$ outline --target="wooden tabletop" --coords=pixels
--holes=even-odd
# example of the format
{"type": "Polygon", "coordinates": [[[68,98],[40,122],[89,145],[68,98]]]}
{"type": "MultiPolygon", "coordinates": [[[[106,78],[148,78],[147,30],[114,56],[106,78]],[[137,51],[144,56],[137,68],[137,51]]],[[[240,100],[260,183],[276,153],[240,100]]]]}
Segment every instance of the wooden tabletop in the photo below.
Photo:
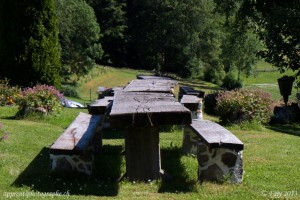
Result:
{"type": "Polygon", "coordinates": [[[137,75],[137,77],[136,75],[137,79],[144,79],[144,80],[148,79],[152,79],[153,80],[154,79],[159,80],[157,79],[162,80],[173,80],[171,78],[158,76],[148,75],[137,75]]]}
{"type": "Polygon", "coordinates": [[[187,104],[200,103],[202,99],[196,96],[192,95],[183,95],[183,96],[180,101],[181,104],[187,104]]]}
{"type": "Polygon", "coordinates": [[[144,80],[132,80],[124,89],[124,91],[131,92],[162,92],[171,93],[174,91],[172,90],[178,83],[179,82],[172,80],[166,80],[156,79],[154,80],[148,79],[144,80]]]}
{"type": "Polygon", "coordinates": [[[183,106],[174,98],[172,94],[167,93],[147,92],[134,92],[118,91],[115,95],[110,117],[112,127],[124,127],[130,125],[140,125],[144,126],[149,125],[154,126],[152,125],[181,124],[191,124],[191,114],[189,110],[183,106]]]}

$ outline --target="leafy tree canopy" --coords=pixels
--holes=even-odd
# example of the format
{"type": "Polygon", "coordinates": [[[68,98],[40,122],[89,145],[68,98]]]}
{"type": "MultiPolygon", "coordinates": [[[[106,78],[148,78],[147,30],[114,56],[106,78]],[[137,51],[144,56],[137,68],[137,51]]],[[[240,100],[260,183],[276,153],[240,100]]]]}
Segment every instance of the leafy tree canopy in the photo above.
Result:
{"type": "Polygon", "coordinates": [[[62,55],[62,61],[64,65],[62,75],[66,77],[71,74],[75,74],[78,76],[85,75],[90,67],[94,66],[96,59],[100,59],[103,53],[103,51],[100,42],[100,28],[97,22],[95,14],[93,10],[85,1],[79,0],[56,0],[57,10],[59,29],[59,39],[61,47],[62,55]]]}
{"type": "Polygon", "coordinates": [[[125,47],[127,38],[126,35],[127,26],[126,7],[127,5],[126,0],[86,0],[93,8],[95,12],[97,18],[98,24],[99,22],[101,28],[101,32],[103,36],[101,39],[101,43],[104,51],[104,54],[100,62],[106,64],[110,64],[118,66],[126,66],[126,59],[125,61],[126,54],[126,49],[125,47]]]}
{"type": "Polygon", "coordinates": [[[215,0],[218,6],[217,10],[229,16],[234,13],[238,15],[237,22],[242,26],[247,26],[252,28],[259,37],[260,40],[264,43],[266,48],[260,54],[266,61],[274,65],[283,73],[286,69],[291,69],[295,72],[296,76],[300,76],[300,1],[298,0],[283,1],[279,0],[248,0],[230,1],[230,4],[226,4],[227,1],[223,0],[215,0]]]}

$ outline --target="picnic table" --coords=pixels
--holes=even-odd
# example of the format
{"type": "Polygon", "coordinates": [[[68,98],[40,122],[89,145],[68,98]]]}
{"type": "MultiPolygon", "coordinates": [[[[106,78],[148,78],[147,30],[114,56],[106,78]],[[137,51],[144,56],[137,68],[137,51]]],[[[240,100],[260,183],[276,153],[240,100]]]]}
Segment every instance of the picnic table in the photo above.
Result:
{"type": "Polygon", "coordinates": [[[169,93],[173,93],[173,89],[178,83],[178,82],[173,80],[155,79],[146,79],[144,80],[132,80],[124,89],[124,91],[131,92],[150,92],[169,93]]]}
{"type": "Polygon", "coordinates": [[[129,85],[122,90],[115,93],[114,99],[110,116],[110,122],[112,127],[125,127],[125,145],[126,167],[126,176],[131,180],[152,180],[160,178],[161,166],[160,148],[159,137],[159,125],[191,124],[191,115],[190,111],[179,103],[170,92],[177,83],[176,81],[165,80],[161,80],[135,80],[129,83],[129,85]]]}

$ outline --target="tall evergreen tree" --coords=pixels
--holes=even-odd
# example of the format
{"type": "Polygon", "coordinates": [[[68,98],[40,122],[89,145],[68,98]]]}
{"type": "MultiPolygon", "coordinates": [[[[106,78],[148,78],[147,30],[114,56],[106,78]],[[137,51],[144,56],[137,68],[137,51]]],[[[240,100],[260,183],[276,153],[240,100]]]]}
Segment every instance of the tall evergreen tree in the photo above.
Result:
{"type": "Polygon", "coordinates": [[[60,56],[58,46],[58,34],[55,10],[55,5],[54,0],[32,0],[22,1],[12,0],[10,1],[0,1],[0,58],[1,62],[0,64],[1,76],[10,79],[12,84],[18,84],[24,86],[31,86],[37,83],[40,83],[52,85],[60,85],[60,79],[59,75],[61,66],[60,61],[60,56]]]}
{"type": "Polygon", "coordinates": [[[117,66],[126,66],[126,43],[127,39],[126,34],[127,26],[126,7],[127,5],[126,0],[86,0],[94,9],[97,19],[98,23],[100,24],[102,37],[101,39],[101,43],[104,53],[102,58],[99,62],[106,64],[111,64],[117,66]]]}

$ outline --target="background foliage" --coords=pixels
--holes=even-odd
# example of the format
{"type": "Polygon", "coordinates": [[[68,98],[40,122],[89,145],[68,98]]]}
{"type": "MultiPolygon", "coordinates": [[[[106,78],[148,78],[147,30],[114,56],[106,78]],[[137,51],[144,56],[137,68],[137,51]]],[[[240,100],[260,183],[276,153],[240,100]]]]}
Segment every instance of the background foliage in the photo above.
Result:
{"type": "Polygon", "coordinates": [[[21,1],[14,0],[10,1],[0,1],[0,58],[1,62],[0,67],[1,73],[0,78],[9,78],[12,84],[18,84],[24,86],[31,86],[37,83],[44,83],[54,85],[60,85],[60,79],[59,75],[61,66],[58,45],[58,40],[57,36],[58,32],[56,21],[54,0],[46,0],[36,1],[32,0],[26,1],[21,1]]]}
{"type": "Polygon", "coordinates": [[[61,58],[64,65],[62,72],[62,76],[66,78],[75,73],[77,76],[81,76],[87,73],[89,69],[95,65],[95,60],[100,59],[103,53],[103,51],[100,42],[100,28],[97,22],[95,14],[93,10],[85,1],[79,0],[56,0],[56,10],[58,18],[59,38],[62,54],[61,58]]]}

